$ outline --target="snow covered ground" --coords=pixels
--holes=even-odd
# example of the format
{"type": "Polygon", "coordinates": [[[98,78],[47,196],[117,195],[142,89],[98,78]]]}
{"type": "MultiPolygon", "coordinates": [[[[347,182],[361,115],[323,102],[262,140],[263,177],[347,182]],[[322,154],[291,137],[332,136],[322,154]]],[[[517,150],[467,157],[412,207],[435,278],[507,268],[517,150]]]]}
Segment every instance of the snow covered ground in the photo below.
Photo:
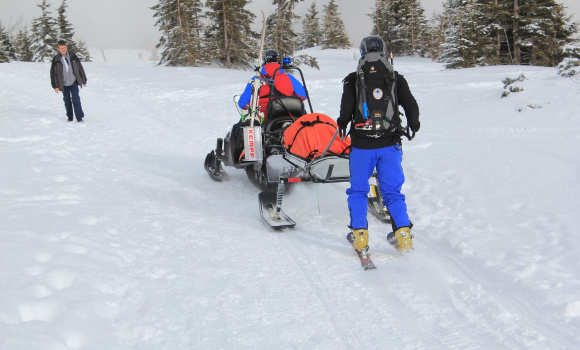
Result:
{"type": "MultiPolygon", "coordinates": [[[[61,97],[50,88],[48,64],[19,62],[0,65],[0,323],[0,350],[126,349],[577,349],[580,343],[580,184],[580,80],[559,77],[553,68],[507,66],[445,71],[440,64],[417,58],[395,58],[395,67],[407,78],[421,108],[421,129],[413,141],[404,143],[404,166],[407,178],[404,191],[415,228],[415,252],[401,258],[385,240],[390,227],[369,216],[370,246],[377,269],[365,272],[345,238],[347,231],[346,184],[297,184],[285,199],[284,209],[297,223],[296,229],[274,232],[259,217],[257,192],[243,172],[228,167],[230,182],[213,183],[203,169],[204,157],[237,119],[232,98],[241,92],[252,72],[210,68],[171,68],[154,66],[145,53],[140,60],[137,52],[113,56],[124,58],[84,64],[90,81],[81,93],[86,123],[67,123],[61,97]],[[504,78],[517,78],[523,73],[527,79],[512,84],[524,88],[501,99],[504,78]]],[[[342,78],[356,67],[356,50],[308,51],[319,58],[321,70],[305,69],[315,111],[338,117],[342,78]]]]}

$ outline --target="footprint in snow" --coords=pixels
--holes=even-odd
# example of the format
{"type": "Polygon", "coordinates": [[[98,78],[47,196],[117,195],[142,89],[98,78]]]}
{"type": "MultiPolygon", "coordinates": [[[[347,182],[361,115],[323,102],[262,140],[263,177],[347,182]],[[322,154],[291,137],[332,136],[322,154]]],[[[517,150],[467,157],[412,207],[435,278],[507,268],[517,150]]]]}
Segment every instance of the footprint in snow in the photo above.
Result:
{"type": "Polygon", "coordinates": [[[68,270],[58,268],[60,269],[55,269],[50,271],[43,276],[46,283],[47,284],[57,290],[62,290],[71,287],[76,279],[77,275],[73,273],[68,270]]]}
{"type": "Polygon", "coordinates": [[[81,221],[84,224],[92,226],[97,224],[99,221],[99,219],[95,217],[90,216],[85,218],[81,221]]]}
{"type": "Polygon", "coordinates": [[[570,317],[579,317],[580,315],[580,300],[570,301],[566,306],[565,311],[565,316],[570,317]]]}
{"type": "Polygon", "coordinates": [[[69,177],[62,175],[57,175],[53,177],[53,180],[58,183],[64,182],[70,179],[69,178],[69,177]]]}
{"type": "Polygon", "coordinates": [[[54,316],[55,312],[55,305],[50,303],[44,302],[29,302],[27,303],[23,303],[18,306],[18,310],[20,317],[23,322],[34,321],[45,321],[47,322],[52,320],[54,316]]]}

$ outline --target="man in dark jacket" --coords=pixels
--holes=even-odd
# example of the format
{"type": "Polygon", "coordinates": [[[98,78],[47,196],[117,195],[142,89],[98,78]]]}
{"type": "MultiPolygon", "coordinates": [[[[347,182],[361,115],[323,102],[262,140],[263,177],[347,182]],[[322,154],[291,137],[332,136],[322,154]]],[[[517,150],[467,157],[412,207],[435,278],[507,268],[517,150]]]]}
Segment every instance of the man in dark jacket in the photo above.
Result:
{"type": "Polygon", "coordinates": [[[86,86],[87,78],[83,67],[79,59],[76,54],[67,51],[67,45],[65,41],[58,41],[58,49],[59,53],[53,58],[50,71],[51,83],[53,88],[56,93],[63,92],[63,98],[65,105],[67,117],[69,122],[73,121],[73,112],[78,122],[83,122],[84,114],[81,104],[79,93],[79,85],[86,86]]]}
{"type": "MultiPolygon", "coordinates": [[[[379,131],[357,131],[357,126],[365,124],[365,118],[358,107],[356,87],[357,73],[353,72],[343,80],[343,91],[339,118],[337,120],[341,136],[346,134],[347,125],[352,122],[350,132],[352,149],[350,155],[350,187],[347,191],[351,231],[347,237],[356,251],[365,255],[368,250],[368,235],[367,208],[368,194],[370,190],[369,180],[376,167],[378,184],[379,183],[384,204],[391,215],[393,231],[387,238],[396,246],[398,250],[404,252],[412,249],[411,222],[408,217],[404,194],[400,193],[404,180],[404,175],[402,167],[402,152],[400,134],[387,136],[379,131]]],[[[420,127],[418,105],[405,78],[395,71],[395,87],[399,105],[404,108],[408,126],[413,132],[417,132],[420,127]]],[[[380,52],[385,54],[385,45],[383,39],[377,36],[368,36],[361,41],[360,48],[362,56],[370,52],[380,52]]]]}

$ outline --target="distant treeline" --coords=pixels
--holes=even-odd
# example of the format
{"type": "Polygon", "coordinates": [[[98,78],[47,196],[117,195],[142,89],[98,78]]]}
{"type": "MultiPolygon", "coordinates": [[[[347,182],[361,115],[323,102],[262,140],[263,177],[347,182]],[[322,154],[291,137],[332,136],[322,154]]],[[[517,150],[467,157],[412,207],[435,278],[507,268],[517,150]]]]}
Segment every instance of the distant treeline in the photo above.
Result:
{"type": "MultiPolygon", "coordinates": [[[[554,0],[444,0],[442,12],[427,20],[420,0],[375,0],[374,8],[370,9],[367,20],[372,22],[372,34],[383,37],[394,54],[399,55],[426,57],[445,63],[447,68],[458,68],[502,64],[555,66],[566,59],[580,60],[580,49],[574,38],[578,31],[578,23],[572,22],[563,5],[554,0]]],[[[216,63],[228,68],[243,68],[255,64],[261,34],[251,29],[263,21],[262,17],[246,9],[251,0],[160,0],[151,7],[161,38],[156,46],[160,53],[158,63],[171,66],[198,66],[216,63]]],[[[319,12],[314,0],[304,16],[298,17],[295,13],[296,4],[305,0],[271,0],[275,10],[265,19],[266,33],[264,47],[277,49],[283,57],[292,57],[295,63],[317,67],[316,59],[307,55],[295,55],[299,50],[319,46],[323,49],[347,48],[353,45],[348,37],[336,0],[328,0],[319,12]],[[296,32],[301,23],[302,31],[296,32]]],[[[52,18],[48,10],[49,6],[44,0],[38,6],[42,11],[42,15],[32,21],[30,34],[27,27],[8,30],[0,25],[0,63],[13,60],[42,62],[48,60],[55,54],[56,40],[61,39],[68,41],[70,50],[90,60],[88,51],[82,41],[76,43],[73,39],[74,32],[65,15],[66,0],[57,9],[58,17],[52,18]]]]}
{"type": "Polygon", "coordinates": [[[14,61],[37,62],[49,62],[57,53],[56,47],[59,40],[63,40],[67,42],[68,50],[75,53],[84,61],[90,61],[91,57],[83,41],[76,42],[73,38],[74,34],[73,28],[66,16],[67,0],[63,0],[60,6],[57,10],[57,14],[56,18],[52,17],[49,9],[51,4],[47,4],[46,0],[43,0],[38,6],[41,10],[41,15],[33,19],[30,31],[27,24],[18,28],[14,27],[9,29],[4,27],[0,22],[0,63],[14,61]]]}

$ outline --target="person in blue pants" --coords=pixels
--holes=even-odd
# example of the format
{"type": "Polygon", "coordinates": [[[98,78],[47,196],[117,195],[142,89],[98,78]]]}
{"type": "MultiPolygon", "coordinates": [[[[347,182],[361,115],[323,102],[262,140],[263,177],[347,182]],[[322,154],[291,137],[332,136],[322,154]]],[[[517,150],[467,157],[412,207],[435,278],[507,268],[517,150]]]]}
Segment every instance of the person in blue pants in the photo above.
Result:
{"type": "MultiPolygon", "coordinates": [[[[391,214],[393,232],[387,238],[402,252],[408,251],[413,248],[411,231],[412,225],[407,212],[405,197],[401,190],[405,180],[402,164],[402,148],[400,135],[386,136],[382,133],[373,134],[368,132],[364,134],[358,133],[353,126],[364,122],[364,118],[361,114],[356,88],[357,72],[352,72],[343,81],[343,91],[340,110],[340,115],[337,121],[341,136],[345,135],[348,124],[352,122],[350,132],[352,149],[350,155],[350,186],[347,190],[350,219],[349,226],[352,230],[348,237],[356,251],[366,253],[368,249],[368,233],[367,208],[368,194],[370,190],[369,180],[376,168],[378,181],[383,197],[383,203],[391,214]]],[[[419,108],[406,80],[402,75],[395,72],[395,86],[398,104],[403,107],[409,128],[415,133],[420,129],[419,115],[419,108]]],[[[363,39],[360,45],[361,55],[376,51],[385,53],[385,45],[383,39],[377,36],[368,36],[363,39]]]]}

